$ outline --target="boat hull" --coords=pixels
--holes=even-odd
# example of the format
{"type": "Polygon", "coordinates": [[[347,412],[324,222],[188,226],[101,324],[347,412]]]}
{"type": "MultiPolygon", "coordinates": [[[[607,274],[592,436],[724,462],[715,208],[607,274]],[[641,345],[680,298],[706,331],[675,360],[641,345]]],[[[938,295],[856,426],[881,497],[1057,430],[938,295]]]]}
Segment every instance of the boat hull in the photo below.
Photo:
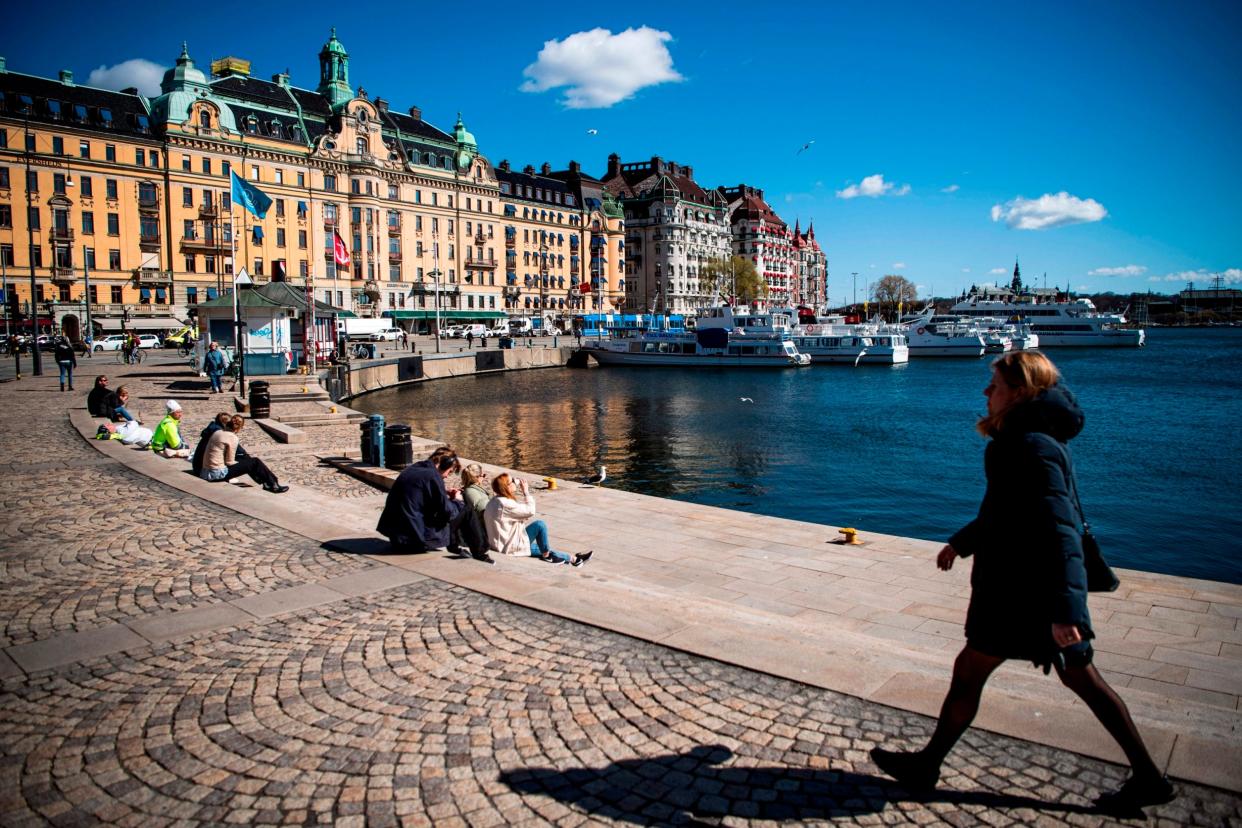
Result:
{"type": "Polygon", "coordinates": [[[909,352],[911,357],[959,357],[978,358],[984,354],[984,345],[977,343],[964,343],[960,345],[910,346],[909,352]]]}
{"type": "Polygon", "coordinates": [[[1123,329],[1089,334],[1056,333],[1037,331],[1040,347],[1139,347],[1145,345],[1145,331],[1141,329],[1123,329]]]}
{"type": "Polygon", "coordinates": [[[762,368],[775,369],[800,367],[797,363],[784,356],[708,354],[628,353],[596,348],[582,349],[603,365],[661,367],[708,367],[731,368],[762,368]]]}

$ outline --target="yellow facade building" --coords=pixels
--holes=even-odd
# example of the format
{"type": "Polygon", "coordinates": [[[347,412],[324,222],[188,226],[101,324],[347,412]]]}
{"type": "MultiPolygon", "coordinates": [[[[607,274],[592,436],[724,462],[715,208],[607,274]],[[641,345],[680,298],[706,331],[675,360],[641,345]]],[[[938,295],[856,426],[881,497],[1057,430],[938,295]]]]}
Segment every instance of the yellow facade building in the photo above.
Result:
{"type": "Polygon", "coordinates": [[[515,190],[511,172],[499,171],[484,157],[459,116],[451,133],[429,124],[415,106],[401,112],[349,82],[349,56],[334,31],[319,53],[320,80],[314,91],[294,86],[286,73],[257,79],[244,58],[214,61],[210,75],[197,67],[185,47],[163,79],[160,96],[148,99],[132,89],[114,92],[77,85],[68,71],[53,80],[10,72],[0,58],[0,258],[19,311],[43,325],[62,323],[74,337],[89,313],[96,334],[127,328],[173,329],[189,317],[195,304],[227,292],[242,266],[258,283],[279,278],[313,290],[316,299],[367,316],[387,315],[409,329],[428,330],[438,304],[444,320],[493,321],[510,314],[550,313],[567,330],[574,315],[612,309],[624,291],[621,211],[576,164],[530,189],[515,190]],[[235,172],[274,200],[260,220],[231,203],[230,174],[235,172]],[[337,267],[333,245],[338,236],[351,257],[348,267],[337,267]]]}

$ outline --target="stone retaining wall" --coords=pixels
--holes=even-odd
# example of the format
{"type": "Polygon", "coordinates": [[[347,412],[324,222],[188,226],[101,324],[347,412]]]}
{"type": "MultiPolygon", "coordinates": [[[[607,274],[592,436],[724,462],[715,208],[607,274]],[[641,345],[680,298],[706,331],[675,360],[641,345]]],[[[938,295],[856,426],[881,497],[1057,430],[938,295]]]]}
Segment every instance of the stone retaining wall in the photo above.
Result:
{"type": "Polygon", "coordinates": [[[363,394],[395,386],[436,379],[502,371],[563,367],[568,364],[575,349],[571,347],[516,347],[512,349],[481,349],[442,354],[424,353],[353,362],[348,365],[332,367],[321,380],[335,401],[346,401],[363,394]]]}

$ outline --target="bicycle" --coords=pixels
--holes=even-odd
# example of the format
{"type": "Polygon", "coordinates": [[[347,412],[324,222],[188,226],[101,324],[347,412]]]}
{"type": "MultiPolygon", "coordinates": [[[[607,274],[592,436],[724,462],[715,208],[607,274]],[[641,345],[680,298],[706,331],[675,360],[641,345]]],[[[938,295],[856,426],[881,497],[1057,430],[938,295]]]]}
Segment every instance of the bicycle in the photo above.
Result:
{"type": "Polygon", "coordinates": [[[145,358],[144,352],[140,349],[136,349],[129,354],[123,349],[117,351],[117,361],[121,364],[140,364],[145,358]]]}
{"type": "Polygon", "coordinates": [[[187,357],[193,354],[194,350],[193,344],[183,343],[178,345],[177,352],[179,357],[187,357]]]}

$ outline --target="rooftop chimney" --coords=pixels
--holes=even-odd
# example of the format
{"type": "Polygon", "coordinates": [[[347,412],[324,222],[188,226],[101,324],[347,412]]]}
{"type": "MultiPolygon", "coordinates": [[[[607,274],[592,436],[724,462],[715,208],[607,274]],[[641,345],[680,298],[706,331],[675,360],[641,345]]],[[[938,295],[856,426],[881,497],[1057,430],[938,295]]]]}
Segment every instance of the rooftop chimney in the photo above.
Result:
{"type": "Polygon", "coordinates": [[[568,167],[569,171],[574,174],[580,174],[581,170],[581,166],[579,162],[571,160],[568,167]]]}
{"type": "Polygon", "coordinates": [[[137,87],[131,87],[127,87],[119,91],[121,94],[137,96],[139,93],[137,87]]]}
{"type": "Polygon", "coordinates": [[[0,56],[0,74],[3,74],[7,72],[6,62],[6,58],[4,56],[0,56]]]}
{"type": "Polygon", "coordinates": [[[523,170],[525,174],[533,176],[535,172],[533,165],[526,165],[523,170]]]}
{"type": "Polygon", "coordinates": [[[507,159],[503,159],[499,165],[499,170],[506,172],[510,172],[511,168],[510,162],[507,159]]]}
{"type": "Polygon", "coordinates": [[[681,169],[682,169],[682,173],[686,178],[693,179],[693,168],[688,165],[683,165],[681,169]]]}
{"type": "Polygon", "coordinates": [[[63,69],[59,73],[59,78],[61,83],[68,86],[74,86],[73,73],[71,70],[63,69]]]}
{"type": "Polygon", "coordinates": [[[550,163],[544,162],[541,167],[541,174],[545,176],[550,175],[552,171],[550,163]]]}
{"type": "Polygon", "coordinates": [[[289,88],[290,84],[290,76],[288,72],[273,74],[271,79],[273,83],[275,83],[283,88],[289,88]]]}
{"type": "Polygon", "coordinates": [[[388,113],[389,105],[387,101],[381,97],[376,97],[374,102],[378,110],[382,113],[388,113]]]}
{"type": "Polygon", "coordinates": [[[620,156],[616,153],[611,153],[608,158],[608,164],[607,171],[605,178],[609,180],[618,176],[620,172],[620,156]]]}
{"type": "Polygon", "coordinates": [[[408,108],[408,113],[410,117],[416,120],[421,120],[421,109],[416,106],[412,106],[408,108]]]}

